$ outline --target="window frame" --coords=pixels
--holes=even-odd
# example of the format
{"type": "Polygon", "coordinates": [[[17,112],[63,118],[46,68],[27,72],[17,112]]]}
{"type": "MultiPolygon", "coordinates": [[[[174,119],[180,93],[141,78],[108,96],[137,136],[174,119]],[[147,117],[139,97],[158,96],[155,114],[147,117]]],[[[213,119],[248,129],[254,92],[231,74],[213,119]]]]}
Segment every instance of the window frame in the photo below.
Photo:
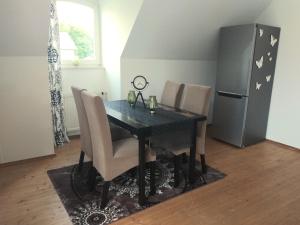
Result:
{"type": "Polygon", "coordinates": [[[94,15],[95,35],[95,60],[79,60],[78,64],[75,63],[75,60],[62,60],[61,58],[61,65],[63,69],[66,68],[102,68],[101,51],[100,27],[100,8],[99,4],[97,0],[57,0],[57,2],[69,2],[74,3],[92,8],[94,11],[94,15]]]}

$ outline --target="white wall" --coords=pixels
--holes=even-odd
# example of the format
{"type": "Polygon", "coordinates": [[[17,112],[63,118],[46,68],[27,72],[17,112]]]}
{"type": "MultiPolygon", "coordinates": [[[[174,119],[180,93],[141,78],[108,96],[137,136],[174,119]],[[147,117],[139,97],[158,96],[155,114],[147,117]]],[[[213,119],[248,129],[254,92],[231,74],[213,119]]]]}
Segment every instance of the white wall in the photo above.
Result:
{"type": "Polygon", "coordinates": [[[300,105],[299,101],[300,97],[300,90],[299,86],[300,82],[300,69],[299,58],[300,47],[299,45],[300,29],[299,23],[300,19],[299,9],[300,9],[300,0],[274,0],[271,4],[262,14],[257,21],[257,22],[281,27],[281,35],[279,45],[279,49],[275,75],[273,89],[268,125],[267,136],[269,139],[298,148],[300,148],[300,137],[299,133],[300,119],[300,105]]]}
{"type": "MultiPolygon", "coordinates": [[[[156,95],[159,101],[160,100],[164,85],[165,81],[170,80],[185,83],[192,83],[205,85],[214,87],[216,75],[216,66],[215,61],[186,60],[171,60],[149,59],[130,59],[122,58],[121,64],[122,78],[122,97],[127,99],[127,94],[129,90],[134,90],[131,84],[131,82],[136,75],[144,75],[150,83],[147,89],[142,93],[146,99],[150,95],[156,95]]],[[[211,122],[211,111],[209,117],[209,122],[211,122]]],[[[210,99],[213,100],[213,97],[210,99]]]]}
{"type": "Polygon", "coordinates": [[[18,57],[0,57],[0,100],[1,104],[0,117],[0,149],[2,157],[2,163],[47,155],[54,154],[52,128],[50,109],[50,98],[48,88],[48,64],[46,56],[32,57],[18,57]]]}
{"type": "Polygon", "coordinates": [[[109,88],[108,88],[106,76],[104,68],[100,67],[89,67],[67,68],[63,68],[62,71],[63,95],[64,95],[64,106],[65,126],[67,130],[67,134],[71,136],[73,135],[77,135],[80,133],[79,124],[75,103],[71,89],[71,86],[75,86],[86,89],[99,95],[103,92],[106,93],[110,92],[109,88]]]}
{"type": "Polygon", "coordinates": [[[101,24],[102,57],[103,65],[105,68],[108,82],[109,90],[108,97],[111,99],[119,99],[121,95],[120,60],[123,50],[137,15],[142,4],[143,0],[128,0],[124,1],[120,0],[100,0],[101,16],[101,24]]]}
{"type": "Polygon", "coordinates": [[[202,60],[215,60],[217,55],[218,37],[219,28],[223,26],[253,23],[255,20],[268,5],[272,0],[178,0],[145,0],[143,4],[125,48],[123,56],[129,58],[146,58],[169,59],[176,59],[185,60],[189,59],[202,60]]]}
{"type": "MultiPolygon", "coordinates": [[[[257,17],[269,4],[272,0],[238,0],[216,1],[194,0],[189,1],[173,0],[167,0],[163,1],[155,0],[144,0],[144,1],[131,32],[122,55],[121,68],[122,98],[126,97],[128,90],[131,89],[130,82],[135,75],[140,74],[144,75],[150,80],[150,88],[145,91],[145,95],[154,94],[160,99],[164,83],[167,79],[186,83],[193,83],[211,86],[214,90],[216,74],[216,54],[218,43],[218,31],[221,26],[248,23],[253,23],[257,17]]],[[[208,118],[211,123],[212,116],[211,111],[208,118]]],[[[212,103],[210,109],[212,111],[212,103]]]]}
{"type": "Polygon", "coordinates": [[[98,94],[103,91],[106,92],[110,91],[107,85],[107,81],[105,72],[104,68],[97,68],[66,68],[68,69],[64,68],[62,70],[63,78],[62,76],[63,82],[63,90],[64,96],[70,96],[72,95],[71,86],[74,86],[81,87],[98,94]]]}
{"type": "MultiPolygon", "coordinates": [[[[101,95],[102,92],[107,93],[111,93],[107,84],[106,74],[104,68],[100,67],[90,67],[82,68],[62,68],[62,77],[64,100],[64,106],[65,126],[67,130],[67,134],[70,136],[75,135],[79,135],[80,133],[79,123],[76,108],[75,103],[71,89],[71,86],[74,86],[87,89],[87,90],[97,94],[101,95]]],[[[103,95],[106,97],[106,94],[103,95]]]]}
{"type": "Polygon", "coordinates": [[[47,50],[49,15],[49,1],[31,0],[24,1],[14,0],[8,1],[0,1],[0,26],[1,30],[0,41],[0,101],[1,105],[0,114],[0,163],[13,161],[47,155],[54,154],[52,127],[50,108],[50,98],[48,86],[48,69],[47,50]]]}
{"type": "Polygon", "coordinates": [[[39,56],[44,55],[47,50],[48,30],[49,16],[48,18],[49,10],[49,0],[28,0],[24,1],[16,0],[12,0],[6,1],[2,0],[0,3],[0,25],[1,31],[0,40],[0,56],[39,56]]]}

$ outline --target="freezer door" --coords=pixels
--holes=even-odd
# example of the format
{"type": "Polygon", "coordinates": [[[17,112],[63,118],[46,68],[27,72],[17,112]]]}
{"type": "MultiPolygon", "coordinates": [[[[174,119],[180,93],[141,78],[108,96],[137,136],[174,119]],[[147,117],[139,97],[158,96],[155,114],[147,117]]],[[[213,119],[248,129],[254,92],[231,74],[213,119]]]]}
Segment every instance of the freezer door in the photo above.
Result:
{"type": "Polygon", "coordinates": [[[248,92],[249,88],[250,78],[255,40],[256,28],[254,24],[249,25],[245,25],[221,28],[220,33],[219,49],[218,58],[218,64],[216,84],[216,90],[221,90],[226,92],[237,93],[243,95],[248,96],[248,92]]]}
{"type": "Polygon", "coordinates": [[[220,92],[216,92],[215,102],[213,120],[213,131],[212,133],[214,138],[221,140],[228,143],[239,147],[243,147],[243,136],[245,123],[246,113],[246,109],[248,98],[243,96],[230,93],[220,92]]]}

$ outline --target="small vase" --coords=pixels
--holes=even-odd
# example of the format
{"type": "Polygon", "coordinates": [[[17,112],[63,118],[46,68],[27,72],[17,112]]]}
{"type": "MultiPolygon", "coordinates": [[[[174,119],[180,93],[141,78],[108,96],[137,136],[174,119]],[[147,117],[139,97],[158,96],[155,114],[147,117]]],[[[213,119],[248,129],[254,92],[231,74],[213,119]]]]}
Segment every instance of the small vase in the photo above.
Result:
{"type": "Polygon", "coordinates": [[[136,98],[136,96],[135,91],[131,90],[130,92],[129,90],[128,97],[128,102],[130,106],[133,106],[135,102],[136,98]]]}

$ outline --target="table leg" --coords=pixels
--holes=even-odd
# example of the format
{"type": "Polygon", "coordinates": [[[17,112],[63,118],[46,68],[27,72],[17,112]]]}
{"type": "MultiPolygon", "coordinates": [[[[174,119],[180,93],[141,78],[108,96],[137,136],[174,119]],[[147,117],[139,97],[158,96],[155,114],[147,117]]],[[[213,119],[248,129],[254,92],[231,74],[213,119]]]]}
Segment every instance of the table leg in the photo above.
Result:
{"type": "Polygon", "coordinates": [[[207,169],[205,157],[205,154],[200,154],[201,162],[202,169],[202,173],[206,174],[207,173],[207,169]]]}
{"type": "Polygon", "coordinates": [[[141,135],[138,136],[139,144],[139,160],[138,173],[139,195],[139,203],[140,205],[144,205],[145,203],[145,136],[141,135]]]}
{"type": "Polygon", "coordinates": [[[197,121],[195,121],[192,128],[191,137],[190,157],[189,168],[189,180],[191,184],[194,183],[194,175],[195,165],[196,147],[197,129],[197,121]]]}

